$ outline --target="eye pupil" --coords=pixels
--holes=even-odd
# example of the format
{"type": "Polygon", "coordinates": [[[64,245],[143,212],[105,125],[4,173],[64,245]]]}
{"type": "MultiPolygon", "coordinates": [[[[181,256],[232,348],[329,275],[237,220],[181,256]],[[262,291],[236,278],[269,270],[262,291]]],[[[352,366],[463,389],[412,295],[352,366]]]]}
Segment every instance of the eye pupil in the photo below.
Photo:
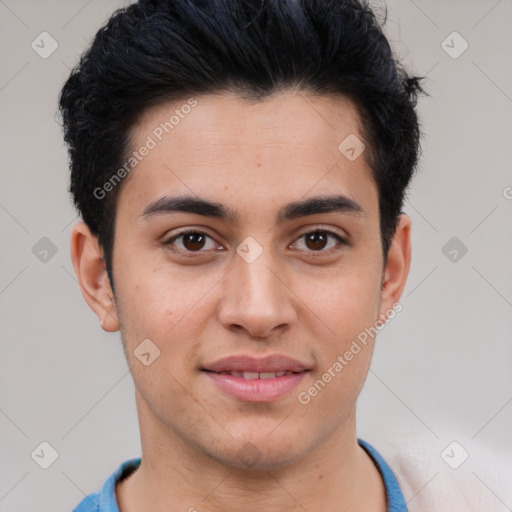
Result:
{"type": "Polygon", "coordinates": [[[314,250],[320,250],[324,248],[326,244],[327,240],[327,237],[325,233],[316,231],[318,232],[309,233],[306,237],[307,243],[312,242],[313,246],[309,245],[307,246],[314,250]]]}
{"type": "Polygon", "coordinates": [[[183,235],[183,244],[187,249],[192,251],[199,250],[204,246],[204,242],[205,238],[203,234],[199,233],[187,233],[183,235]]]}

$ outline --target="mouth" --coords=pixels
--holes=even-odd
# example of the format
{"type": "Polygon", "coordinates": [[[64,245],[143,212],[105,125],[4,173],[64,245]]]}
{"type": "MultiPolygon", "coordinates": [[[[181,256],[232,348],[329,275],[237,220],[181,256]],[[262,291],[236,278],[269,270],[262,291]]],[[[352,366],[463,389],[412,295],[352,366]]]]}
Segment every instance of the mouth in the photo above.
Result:
{"type": "Polygon", "coordinates": [[[265,378],[273,378],[283,376],[288,372],[296,373],[311,369],[310,366],[300,361],[281,354],[273,354],[258,358],[251,355],[240,354],[222,358],[214,362],[205,365],[201,369],[207,371],[218,373],[236,374],[236,376],[248,375],[248,379],[265,378]],[[254,374],[257,374],[264,377],[258,377],[254,374]]]}
{"type": "Polygon", "coordinates": [[[284,398],[292,392],[312,369],[301,362],[283,355],[276,354],[262,358],[257,358],[242,355],[227,357],[201,368],[202,373],[206,375],[216,388],[224,394],[243,402],[269,402],[284,398]]]}
{"type": "MultiPolygon", "coordinates": [[[[297,372],[281,370],[276,372],[264,372],[238,371],[233,371],[211,372],[212,373],[216,373],[220,375],[229,375],[235,377],[242,378],[246,380],[255,380],[259,379],[262,380],[273,379],[281,377],[309,371],[310,370],[304,370],[301,372],[297,372]]],[[[211,370],[203,370],[209,372],[211,370]]]]}

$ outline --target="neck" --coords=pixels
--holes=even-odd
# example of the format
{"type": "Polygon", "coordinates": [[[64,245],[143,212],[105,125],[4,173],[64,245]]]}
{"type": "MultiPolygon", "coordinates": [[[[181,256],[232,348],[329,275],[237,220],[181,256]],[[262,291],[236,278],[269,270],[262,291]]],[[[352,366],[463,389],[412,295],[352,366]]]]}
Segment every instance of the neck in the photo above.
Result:
{"type": "Polygon", "coordinates": [[[285,466],[277,465],[264,470],[242,469],[225,464],[184,443],[177,433],[170,431],[153,416],[139,397],[137,402],[142,443],[142,460],[140,466],[134,473],[118,484],[116,494],[120,512],[133,512],[150,509],[154,512],[167,512],[174,510],[193,512],[237,512],[242,509],[248,512],[260,512],[262,508],[286,512],[307,510],[309,512],[386,511],[385,489],[380,474],[368,455],[358,444],[355,432],[355,411],[348,422],[330,435],[325,441],[298,460],[285,466]]]}

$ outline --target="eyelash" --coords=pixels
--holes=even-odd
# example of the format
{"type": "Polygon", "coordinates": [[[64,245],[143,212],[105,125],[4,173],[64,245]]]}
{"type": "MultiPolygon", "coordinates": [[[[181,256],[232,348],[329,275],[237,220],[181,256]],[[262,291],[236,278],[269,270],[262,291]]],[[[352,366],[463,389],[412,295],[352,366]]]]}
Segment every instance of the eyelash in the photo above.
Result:
{"type": "MultiPolygon", "coordinates": [[[[197,257],[196,254],[199,256],[208,251],[203,250],[193,251],[172,248],[173,243],[180,238],[190,234],[195,234],[204,235],[212,240],[214,239],[204,232],[196,229],[187,229],[173,236],[169,239],[163,242],[163,246],[169,246],[173,252],[190,255],[190,257],[197,257]]],[[[334,250],[340,250],[342,246],[349,246],[348,242],[338,234],[330,230],[326,229],[317,228],[303,233],[296,239],[299,240],[308,235],[316,233],[322,233],[335,238],[338,242],[338,247],[325,250],[322,249],[317,251],[312,250],[308,251],[313,255],[318,254],[320,255],[329,254],[334,250]]]]}

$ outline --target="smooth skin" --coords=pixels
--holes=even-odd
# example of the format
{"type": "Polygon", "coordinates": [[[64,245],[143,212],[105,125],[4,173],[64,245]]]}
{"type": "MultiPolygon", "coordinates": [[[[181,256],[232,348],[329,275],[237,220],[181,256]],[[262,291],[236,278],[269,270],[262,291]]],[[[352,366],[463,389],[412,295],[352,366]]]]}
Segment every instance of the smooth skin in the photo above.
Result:
{"type": "MultiPolygon", "coordinates": [[[[386,319],[404,289],[410,265],[411,218],[402,214],[384,267],[382,258],[377,189],[364,154],[350,162],[337,147],[351,133],[364,141],[358,113],[351,102],[342,97],[320,96],[287,90],[258,102],[250,102],[230,93],[197,96],[197,105],[149,152],[124,181],[118,200],[113,258],[114,298],[98,242],[83,222],[73,226],[71,242],[72,260],[84,297],[108,333],[119,330],[135,386],[142,447],[141,467],[115,488],[120,512],[218,511],[229,512],[265,510],[323,512],[386,511],[384,484],[373,462],[356,442],[355,405],[369,368],[375,339],[371,340],[306,406],[298,401],[298,393],[308,390],[366,328],[386,319]],[[312,368],[295,391],[281,399],[265,403],[246,403],[221,392],[200,369],[220,358],[236,354],[249,354],[255,357],[278,353],[297,359],[312,368]],[[194,213],[172,212],[143,216],[144,209],[159,197],[185,194],[222,204],[238,212],[238,224],[194,213]],[[318,213],[278,223],[276,213],[289,202],[337,194],[346,196],[360,205],[363,213],[341,212],[318,213]],[[146,367],[133,352],[144,339],[149,339],[161,350],[160,356],[146,367]],[[264,250],[254,262],[248,264],[235,250],[250,235],[264,250]],[[258,462],[250,468],[238,455],[244,446],[258,451],[258,462]],[[348,243],[342,243],[326,232],[320,242],[306,235],[318,229],[332,231],[348,243]],[[203,238],[185,236],[169,241],[189,227],[207,236],[203,238]]],[[[144,112],[132,129],[132,149],[140,148],[160,122],[165,122],[182,103],[161,104],[144,112]]]]}

